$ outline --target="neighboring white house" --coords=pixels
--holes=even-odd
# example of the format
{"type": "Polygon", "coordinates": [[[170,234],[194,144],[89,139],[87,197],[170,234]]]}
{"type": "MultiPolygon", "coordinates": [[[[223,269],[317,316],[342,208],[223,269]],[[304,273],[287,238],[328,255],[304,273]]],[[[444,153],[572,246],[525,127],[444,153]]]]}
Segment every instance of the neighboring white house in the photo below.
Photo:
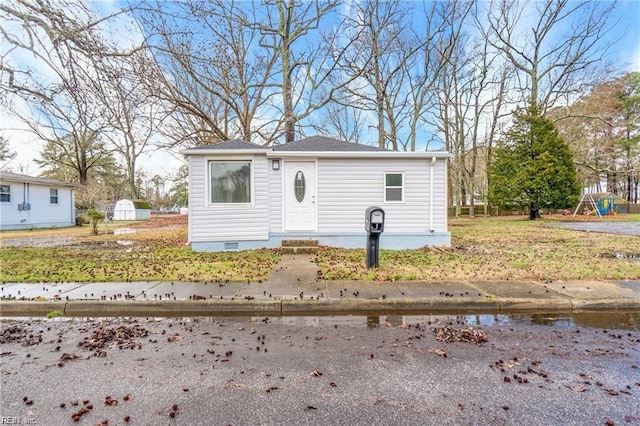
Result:
{"type": "Polygon", "coordinates": [[[140,200],[121,199],[116,202],[113,213],[113,220],[148,220],[151,216],[151,209],[148,202],[140,200]]]}
{"type": "Polygon", "coordinates": [[[385,210],[384,231],[380,238],[380,247],[395,249],[423,247],[427,245],[448,246],[452,240],[447,228],[447,165],[449,154],[445,152],[398,152],[316,136],[286,144],[266,148],[248,142],[236,140],[184,150],[189,166],[189,240],[195,251],[218,251],[280,246],[284,239],[313,239],[323,245],[349,248],[366,247],[365,210],[374,205],[385,210]]]}
{"type": "Polygon", "coordinates": [[[75,203],[74,190],[80,186],[79,184],[34,177],[2,171],[0,171],[0,230],[40,228],[65,227],[75,226],[75,203]]]}

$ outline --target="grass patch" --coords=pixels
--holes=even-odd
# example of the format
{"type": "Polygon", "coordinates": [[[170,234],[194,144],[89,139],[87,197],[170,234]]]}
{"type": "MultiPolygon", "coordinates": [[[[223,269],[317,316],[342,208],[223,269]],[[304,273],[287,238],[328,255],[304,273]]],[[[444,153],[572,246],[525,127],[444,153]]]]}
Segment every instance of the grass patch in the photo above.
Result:
{"type": "MultiPolygon", "coordinates": [[[[546,219],[531,221],[518,217],[449,219],[453,247],[395,251],[383,249],[380,254],[380,269],[366,269],[365,248],[352,250],[328,248],[321,248],[318,255],[319,265],[326,279],[370,280],[484,281],[521,280],[533,281],[607,279],[640,279],[640,261],[616,258],[613,253],[640,253],[640,237],[575,231],[549,226],[553,221],[566,219],[546,219]]],[[[268,279],[279,258],[278,252],[273,250],[213,253],[195,253],[188,247],[186,225],[167,227],[160,227],[125,235],[102,234],[91,236],[89,227],[0,233],[1,239],[52,237],[70,240],[71,245],[54,247],[0,247],[0,282],[68,282],[185,281],[202,282],[259,281],[268,279]]],[[[640,222],[640,215],[620,215],[609,220],[640,222]]]]}
{"type": "Polygon", "coordinates": [[[48,311],[46,318],[47,316],[47,319],[51,319],[63,316],[64,315],[62,311],[58,310],[48,311]]]}
{"type": "MultiPolygon", "coordinates": [[[[538,281],[558,280],[617,279],[640,279],[640,262],[632,260],[621,260],[606,255],[612,253],[640,253],[640,237],[636,236],[574,231],[548,226],[549,220],[530,221],[519,217],[512,217],[451,219],[452,248],[428,248],[400,251],[380,250],[380,269],[367,270],[364,250],[352,250],[325,248],[319,252],[319,263],[325,277],[329,279],[347,279],[455,281],[517,280],[538,281]]],[[[635,219],[640,222],[640,215],[626,215],[623,220],[635,219]]]]}
{"type": "MultiPolygon", "coordinates": [[[[56,247],[4,247],[0,249],[0,282],[86,282],[179,281],[202,282],[260,281],[268,278],[279,257],[275,251],[267,250],[215,253],[195,253],[186,244],[186,226],[172,228],[160,228],[134,234],[90,236],[86,233],[74,239],[72,245],[56,247]],[[126,244],[121,243],[126,239],[126,244]]],[[[32,237],[40,236],[33,230],[32,237]]]]}

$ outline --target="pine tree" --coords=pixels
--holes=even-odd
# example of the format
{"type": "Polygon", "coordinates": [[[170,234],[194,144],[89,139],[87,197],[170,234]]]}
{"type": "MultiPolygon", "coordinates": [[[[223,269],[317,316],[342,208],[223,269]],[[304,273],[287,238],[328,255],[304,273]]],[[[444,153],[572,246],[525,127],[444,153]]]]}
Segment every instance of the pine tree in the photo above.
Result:
{"type": "Polygon", "coordinates": [[[490,171],[490,186],[489,193],[490,201],[498,206],[507,208],[528,206],[530,220],[539,217],[540,208],[567,208],[573,206],[578,200],[580,189],[576,177],[576,170],[571,153],[567,144],[559,135],[551,121],[533,111],[525,113],[517,113],[514,124],[494,151],[494,159],[490,171]]]}

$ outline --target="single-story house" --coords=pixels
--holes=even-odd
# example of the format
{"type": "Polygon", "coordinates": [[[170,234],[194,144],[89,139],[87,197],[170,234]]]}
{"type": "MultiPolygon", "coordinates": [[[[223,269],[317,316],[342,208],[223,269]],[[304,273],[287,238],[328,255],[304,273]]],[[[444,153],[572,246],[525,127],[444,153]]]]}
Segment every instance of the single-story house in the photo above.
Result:
{"type": "Polygon", "coordinates": [[[63,227],[75,226],[75,203],[74,190],[80,186],[79,184],[55,180],[39,178],[10,172],[0,171],[0,230],[63,227]]]}
{"type": "Polygon", "coordinates": [[[113,212],[113,220],[147,220],[151,218],[151,206],[147,201],[137,200],[121,199],[116,202],[113,212]]]}
{"type": "Polygon", "coordinates": [[[366,247],[365,209],[376,205],[385,211],[384,231],[380,237],[380,247],[392,249],[417,248],[429,245],[450,246],[451,238],[447,228],[447,166],[449,154],[445,152],[400,152],[316,136],[266,148],[240,139],[183,150],[189,166],[189,241],[195,251],[217,251],[277,247],[285,240],[315,240],[321,245],[349,248],[366,247]]]}

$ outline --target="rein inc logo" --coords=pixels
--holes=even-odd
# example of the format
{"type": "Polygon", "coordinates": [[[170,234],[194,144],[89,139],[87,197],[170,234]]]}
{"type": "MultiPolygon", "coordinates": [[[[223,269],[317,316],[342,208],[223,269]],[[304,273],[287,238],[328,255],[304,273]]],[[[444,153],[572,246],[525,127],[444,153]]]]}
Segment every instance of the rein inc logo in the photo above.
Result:
{"type": "Polygon", "coordinates": [[[13,416],[0,416],[0,425],[34,425],[38,422],[34,419],[17,417],[13,416]]]}

